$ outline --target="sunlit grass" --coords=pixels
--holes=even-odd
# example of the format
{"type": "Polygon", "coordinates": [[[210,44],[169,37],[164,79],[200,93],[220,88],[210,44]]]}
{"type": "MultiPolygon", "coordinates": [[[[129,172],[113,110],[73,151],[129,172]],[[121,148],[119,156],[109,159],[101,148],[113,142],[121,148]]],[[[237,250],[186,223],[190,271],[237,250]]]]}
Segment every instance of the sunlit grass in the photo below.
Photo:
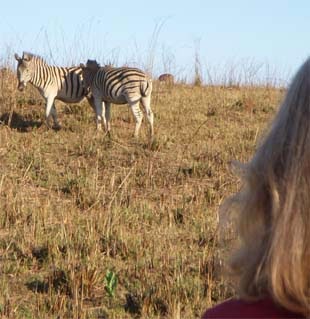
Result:
{"type": "Polygon", "coordinates": [[[228,164],[233,158],[244,162],[250,157],[265,126],[273,114],[282,96],[282,91],[269,87],[242,87],[194,86],[178,84],[168,88],[155,85],[152,105],[155,115],[155,139],[151,145],[147,137],[147,122],[143,121],[140,140],[132,140],[134,121],[126,106],[112,106],[112,139],[96,133],[93,112],[86,102],[76,105],[56,104],[63,129],[57,132],[47,129],[44,124],[44,104],[36,91],[29,87],[24,94],[17,92],[15,76],[9,71],[0,73],[0,254],[1,258],[0,283],[0,314],[5,318],[149,318],[198,318],[207,307],[232,295],[233,291],[227,281],[220,273],[220,261],[216,233],[219,204],[238,187],[237,179],[230,173],[228,164]],[[117,285],[107,282],[108,272],[117,278],[117,285]]]}

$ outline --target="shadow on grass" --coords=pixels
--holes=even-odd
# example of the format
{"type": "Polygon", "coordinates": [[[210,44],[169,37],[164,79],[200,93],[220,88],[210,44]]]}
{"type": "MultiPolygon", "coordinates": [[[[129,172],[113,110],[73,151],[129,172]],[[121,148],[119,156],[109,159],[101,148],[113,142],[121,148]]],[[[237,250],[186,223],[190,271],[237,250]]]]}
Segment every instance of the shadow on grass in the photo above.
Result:
{"type": "Polygon", "coordinates": [[[31,129],[36,128],[38,128],[42,126],[42,122],[40,121],[35,121],[31,119],[28,119],[15,112],[9,113],[11,112],[5,112],[7,113],[3,113],[0,117],[0,124],[6,125],[13,129],[15,129],[20,132],[27,132],[31,129]]]}
{"type": "Polygon", "coordinates": [[[49,284],[45,281],[36,279],[26,283],[26,287],[33,292],[38,293],[47,293],[49,288],[49,284]]]}
{"type": "Polygon", "coordinates": [[[51,272],[47,278],[43,279],[34,279],[29,281],[24,285],[31,291],[37,293],[47,293],[51,288],[54,292],[64,294],[69,296],[72,297],[72,287],[70,286],[70,282],[68,278],[68,274],[63,270],[59,269],[56,269],[51,272]]]}

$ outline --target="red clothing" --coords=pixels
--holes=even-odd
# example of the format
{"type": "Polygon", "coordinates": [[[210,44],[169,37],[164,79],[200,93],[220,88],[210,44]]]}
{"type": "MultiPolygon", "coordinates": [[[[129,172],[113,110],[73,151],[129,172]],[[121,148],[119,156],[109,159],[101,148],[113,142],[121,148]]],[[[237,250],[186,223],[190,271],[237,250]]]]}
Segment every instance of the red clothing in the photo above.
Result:
{"type": "Polygon", "coordinates": [[[206,311],[202,317],[202,319],[208,319],[235,318],[233,319],[240,318],[246,319],[253,318],[259,319],[289,318],[293,318],[297,319],[306,318],[299,314],[293,313],[277,305],[270,299],[263,299],[258,301],[252,302],[248,302],[240,300],[234,299],[230,299],[206,311]]]}

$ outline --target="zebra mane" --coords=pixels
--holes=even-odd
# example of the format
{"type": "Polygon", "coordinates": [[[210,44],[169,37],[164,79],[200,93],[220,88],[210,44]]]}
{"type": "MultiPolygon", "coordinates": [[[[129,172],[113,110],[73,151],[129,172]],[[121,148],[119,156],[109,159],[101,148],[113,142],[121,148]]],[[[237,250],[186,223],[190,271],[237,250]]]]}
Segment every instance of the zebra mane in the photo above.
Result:
{"type": "Polygon", "coordinates": [[[26,51],[23,51],[23,54],[22,59],[24,60],[25,58],[29,58],[27,59],[32,60],[33,58],[41,61],[45,64],[47,64],[47,63],[44,58],[43,58],[39,55],[34,54],[26,51]]]}
{"type": "Polygon", "coordinates": [[[110,63],[106,64],[102,67],[106,70],[108,70],[113,68],[113,65],[110,63]]]}

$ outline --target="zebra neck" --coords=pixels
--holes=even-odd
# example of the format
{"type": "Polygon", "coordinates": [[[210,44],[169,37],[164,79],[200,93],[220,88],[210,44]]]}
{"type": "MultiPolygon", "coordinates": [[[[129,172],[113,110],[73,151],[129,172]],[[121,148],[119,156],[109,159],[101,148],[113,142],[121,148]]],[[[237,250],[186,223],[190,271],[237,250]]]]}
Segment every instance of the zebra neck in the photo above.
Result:
{"type": "Polygon", "coordinates": [[[36,88],[41,89],[41,90],[45,88],[48,83],[50,82],[51,74],[50,66],[44,64],[40,61],[42,63],[37,63],[34,71],[30,80],[30,83],[34,85],[36,88]]]}

